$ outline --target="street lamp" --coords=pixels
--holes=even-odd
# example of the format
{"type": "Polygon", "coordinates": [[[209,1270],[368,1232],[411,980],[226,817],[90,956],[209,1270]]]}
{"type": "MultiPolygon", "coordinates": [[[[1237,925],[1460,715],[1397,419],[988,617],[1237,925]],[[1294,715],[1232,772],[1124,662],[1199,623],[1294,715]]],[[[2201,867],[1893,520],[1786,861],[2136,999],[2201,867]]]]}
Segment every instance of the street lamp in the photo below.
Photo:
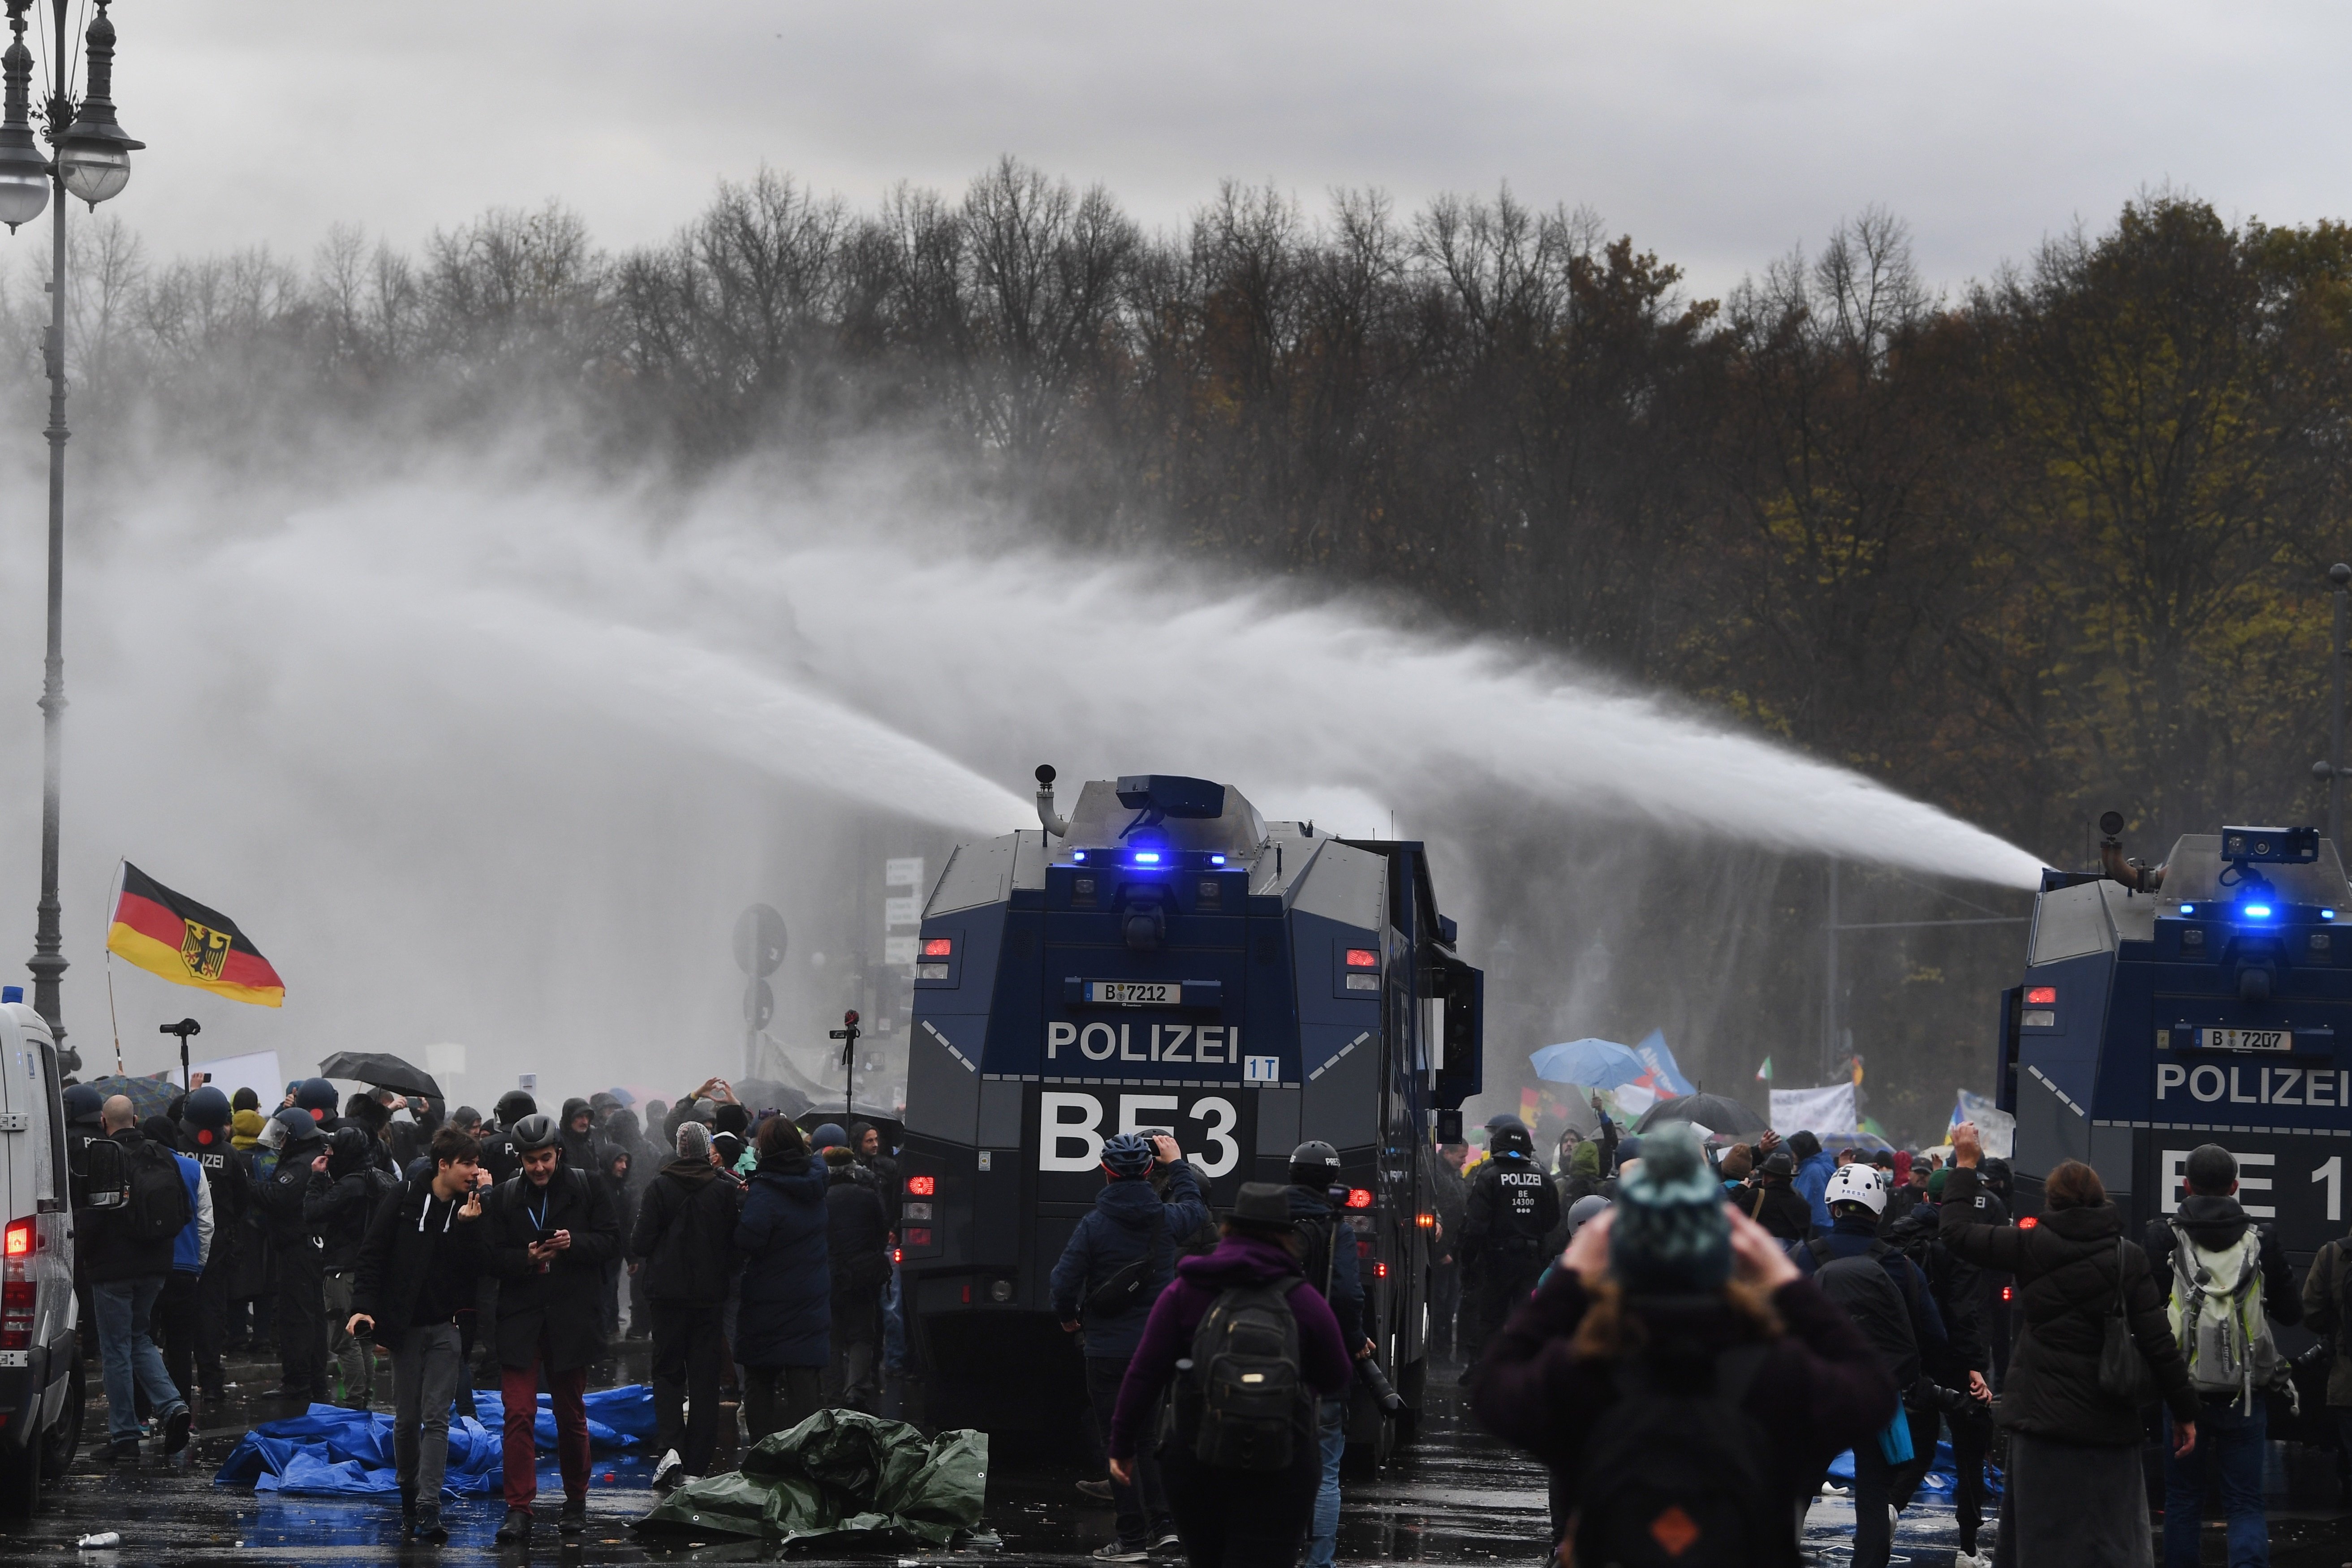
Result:
{"type": "Polygon", "coordinates": [[[110,94],[116,31],[107,14],[110,0],[100,0],[85,35],[87,59],[84,97],[77,103],[72,95],[72,54],[66,42],[70,0],[51,0],[55,47],[43,119],[55,158],[41,170],[55,193],[38,187],[26,89],[34,62],[24,38],[29,0],[5,0],[13,41],[0,62],[5,83],[5,121],[0,121],[0,218],[12,231],[49,204],[52,220],[51,321],[43,350],[50,393],[48,425],[49,465],[45,677],[39,706],[44,717],[44,767],[40,886],[35,953],[27,963],[34,978],[34,1004],[60,1047],[61,1063],[78,1068],[78,1054],[66,1049],[58,988],[67,963],[61,952],[58,875],[63,692],[61,628],[65,507],[66,396],[67,195],[92,206],[119,194],[130,177],[130,153],[144,145],[121,132],[110,94]]]}

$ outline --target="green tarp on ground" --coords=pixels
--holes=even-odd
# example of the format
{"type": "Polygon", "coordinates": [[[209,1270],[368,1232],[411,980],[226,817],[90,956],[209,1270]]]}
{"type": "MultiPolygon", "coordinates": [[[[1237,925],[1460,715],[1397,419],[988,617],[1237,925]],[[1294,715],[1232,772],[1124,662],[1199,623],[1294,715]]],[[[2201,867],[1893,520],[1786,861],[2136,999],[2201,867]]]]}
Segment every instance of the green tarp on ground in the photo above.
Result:
{"type": "Polygon", "coordinates": [[[986,1486],[987,1438],[982,1432],[955,1429],[927,1440],[913,1426],[844,1409],[827,1409],[784,1432],[771,1434],[745,1453],[739,1470],[698,1480],[673,1492],[637,1523],[641,1529],[680,1530],[751,1537],[780,1546],[824,1542],[834,1547],[913,1541],[934,1546],[948,1546],[958,1533],[976,1530],[982,1515],[986,1486]]]}

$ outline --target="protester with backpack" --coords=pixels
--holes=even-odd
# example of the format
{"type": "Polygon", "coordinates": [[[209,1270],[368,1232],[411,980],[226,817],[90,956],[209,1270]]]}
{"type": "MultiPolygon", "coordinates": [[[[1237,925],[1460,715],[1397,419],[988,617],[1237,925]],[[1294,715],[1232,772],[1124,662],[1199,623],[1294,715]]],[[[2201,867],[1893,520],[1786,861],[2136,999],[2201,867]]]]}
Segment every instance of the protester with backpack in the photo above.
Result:
{"type": "MultiPolygon", "coordinates": [[[[1065,1331],[1082,1335],[1087,1386],[1097,1419],[1108,1429],[1123,1382],[1155,1302],[1175,1277],[1178,1237],[1191,1235],[1208,1219],[1197,1179],[1172,1138],[1129,1132],[1106,1139],[1100,1163],[1106,1178],[1090,1212],[1079,1219],[1052,1273],[1049,1285],[1056,1317],[1065,1331]],[[1150,1181],[1156,1164],[1166,1168],[1170,1180],[1165,1202],[1150,1181]]],[[[1114,1482],[1111,1490],[1118,1521],[1118,1539],[1093,1554],[1107,1561],[1138,1562],[1177,1539],[1158,1465],[1148,1448],[1137,1456],[1133,1484],[1114,1482]]]]}
{"type": "Polygon", "coordinates": [[[2305,1318],[2288,1259],[2272,1226],[2254,1225],[2237,1200],[2238,1165],[2233,1154],[2209,1142],[2189,1152],[2185,1164],[2187,1193],[2176,1215],[2149,1223],[2145,1244],[2150,1265],[2169,1290],[2168,1318],[2200,1400],[2196,1424],[2202,1439],[2191,1452],[2166,1457],[2165,1568],[2194,1568],[2199,1557],[2208,1468],[2218,1477],[2226,1516],[2231,1568],[2260,1568],[2269,1561],[2263,1479],[2267,1436],[2264,1394],[2287,1382],[2288,1366],[2271,1335],[2270,1320],[2293,1327],[2305,1318]]]}
{"type": "Polygon", "coordinates": [[[1176,1281],[1155,1302],[1118,1394],[1109,1439],[1109,1473],[1115,1485],[1132,1484],[1136,1457],[1161,1393],[1174,1385],[1173,1419],[1158,1454],[1177,1529],[1192,1568],[1294,1568],[1306,1536],[1320,1475],[1318,1400],[1344,1395],[1353,1371],[1330,1307],[1301,1272],[1300,1246],[1287,1193],[1274,1184],[1242,1184],[1214,1251],[1178,1263],[1176,1281]]]}
{"type": "MultiPolygon", "coordinates": [[[[1355,1231],[1334,1202],[1345,1202],[1339,1153],[1329,1142],[1312,1139],[1297,1146],[1290,1156],[1288,1194],[1299,1239],[1303,1272],[1330,1306],[1350,1355],[1360,1358],[1372,1351],[1362,1327],[1365,1297],[1360,1280],[1355,1231]]],[[[1344,1456],[1349,1398],[1345,1395],[1323,1403],[1319,1414],[1319,1446],[1323,1468],[1303,1568],[1332,1568],[1340,1506],[1339,1468],[1344,1456]]],[[[1546,1178],[1557,1211],[1558,1189],[1546,1178]]]]}
{"type": "Polygon", "coordinates": [[[1902,1432],[1890,1429],[1854,1448],[1854,1503],[1856,1521],[1853,1568],[1883,1568],[1890,1558],[1895,1516],[1931,1466],[1940,1417],[1931,1384],[1924,1384],[1927,1364],[1948,1361],[1950,1348],[1943,1321],[1924,1272],[1902,1253],[1880,1240],[1876,1232],[1888,1194],[1872,1165],[1853,1162],[1836,1168],[1824,1187],[1824,1200],[1833,1219],[1831,1231],[1793,1250],[1794,1260],[1852,1320],[1886,1364],[1903,1398],[1902,1432]]]}
{"type": "Polygon", "coordinates": [[[2141,1464],[2142,1402],[2161,1398],[2174,1417],[2173,1449],[2183,1455],[2194,1449],[2199,1405],[2146,1255],[2124,1237],[2125,1224],[2095,1169],[2079,1161],[2062,1161],[2042,1178],[2043,1212],[2031,1226],[1981,1224],[1975,1219],[1981,1144],[1972,1123],[1953,1130],[1954,1161],[1939,1217],[1944,1244],[1967,1262],[2015,1274],[2021,1326],[1995,1415],[2010,1440],[1995,1561],[2022,1568],[2146,1568],[2149,1556],[2147,1506],[2141,1464]]]}
{"type": "Polygon", "coordinates": [[[496,1347],[502,1372],[504,1494],[508,1511],[494,1538],[498,1544],[529,1545],[537,1486],[533,1427],[541,1383],[548,1388],[557,1427],[557,1450],[564,1493],[558,1528],[568,1538],[585,1533],[591,1444],[583,1405],[588,1368],[604,1352],[598,1297],[605,1261],[620,1252],[619,1228],[605,1185],[586,1170],[562,1167],[559,1131],[553,1119],[534,1112],[511,1128],[512,1142],[523,1160],[520,1173],[499,1189],[490,1222],[491,1268],[499,1278],[496,1347]]]}
{"type": "Polygon", "coordinates": [[[1796,1568],[1804,1489],[1840,1450],[1873,1438],[1898,1407],[1892,1378],[1854,1327],[1760,1227],[1727,1204],[1689,1130],[1675,1125],[1645,1138],[1642,1166],[1621,1181],[1616,1206],[1580,1225],[1559,1265],[1496,1336],[1472,1404],[1487,1428],[1532,1452],[1550,1468],[1568,1507],[1575,1563],[1644,1568],[1796,1568]]]}
{"type": "Polygon", "coordinates": [[[192,1157],[175,1152],[179,1129],[168,1116],[147,1117],[139,1129],[148,1145],[172,1151],[194,1212],[174,1240],[172,1268],[157,1303],[152,1331],[161,1341],[166,1371],[184,1401],[193,1404],[196,1394],[195,1359],[201,1320],[201,1280],[215,1244],[216,1222],[210,1189],[200,1166],[192,1157]]]}
{"type": "Polygon", "coordinates": [[[185,1450],[193,1423],[189,1406],[173,1382],[149,1328],[173,1265],[175,1247],[196,1212],[179,1160],[170,1146],[153,1144],[138,1131],[131,1100],[120,1095],[105,1100],[100,1110],[102,1134],[121,1145],[129,1183],[129,1203],[117,1209],[90,1208],[76,1211],[78,1259],[91,1288],[113,1464],[136,1463],[141,1429],[135,1401],[143,1394],[162,1420],[167,1458],[185,1450]]]}

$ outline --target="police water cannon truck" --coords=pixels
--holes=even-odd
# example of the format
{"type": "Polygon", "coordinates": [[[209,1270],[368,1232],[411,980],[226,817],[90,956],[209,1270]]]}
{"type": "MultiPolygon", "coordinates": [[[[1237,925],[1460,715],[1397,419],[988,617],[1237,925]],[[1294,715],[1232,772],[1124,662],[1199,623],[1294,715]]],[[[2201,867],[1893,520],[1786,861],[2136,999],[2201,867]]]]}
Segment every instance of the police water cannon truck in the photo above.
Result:
{"type": "MultiPolygon", "coordinates": [[[[1340,1152],[1340,1198],[1367,1289],[1366,1330],[1410,1409],[1424,1375],[1425,1284],[1434,1224],[1433,1138],[1458,1139],[1463,1100],[1480,1090],[1483,973],[1457,957],[1455,923],[1440,912],[1422,844],[1333,838],[1307,822],[1265,822],[1236,788],[1166,773],[1087,782],[1066,818],[1056,810],[1052,767],[1038,768],[1038,826],[957,848],[929,894],[919,931],[906,1103],[900,1264],[908,1325],[920,1364],[925,1419],[942,1426],[1075,1427],[1085,1401],[1079,1356],[1052,1312],[1047,1275],[1103,1181],[1098,1163],[1104,1139],[1128,1130],[1171,1133],[1220,1210],[1245,1180],[1284,1182],[1290,1151],[1304,1139],[1323,1139],[1340,1152]]],[[[1360,1384],[1349,1424],[1358,1462],[1379,1458],[1399,1427],[1360,1384]]]]}
{"type": "Polygon", "coordinates": [[[2014,1166],[2021,1213],[2037,1213],[2042,1177],[2064,1158],[2095,1165],[2137,1237],[2148,1221],[2178,1212],[2189,1152],[2208,1142],[2228,1148],[2240,1162],[2240,1198],[2251,1216],[2273,1225],[2299,1267],[2326,1241],[2347,1234],[2347,1156],[2352,1156],[2352,892],[2335,844],[2314,828],[2236,826],[2180,837],[2162,865],[2149,868],[2123,855],[2119,815],[2103,816],[2102,869],[2091,872],[2045,871],[2035,910],[2024,982],[2001,995],[1996,1103],[2017,1117],[2014,1166]]]}

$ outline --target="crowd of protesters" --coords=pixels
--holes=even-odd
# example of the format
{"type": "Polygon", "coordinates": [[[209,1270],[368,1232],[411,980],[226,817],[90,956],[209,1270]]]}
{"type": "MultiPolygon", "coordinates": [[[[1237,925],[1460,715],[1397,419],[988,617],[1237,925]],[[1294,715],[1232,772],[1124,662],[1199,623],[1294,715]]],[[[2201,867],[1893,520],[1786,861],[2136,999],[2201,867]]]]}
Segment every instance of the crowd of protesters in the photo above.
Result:
{"type": "Polygon", "coordinates": [[[563,1536],[584,1531],[590,1469],[584,1394],[626,1341],[649,1341],[660,1452],[656,1486],[667,1489],[710,1471],[723,1437],[758,1439],[831,1405],[877,1412],[895,1335],[892,1251],[901,1202],[896,1163],[871,1123],[826,1121],[806,1130],[781,1110],[747,1108],[716,1078],[640,1118],[614,1093],[568,1100],[550,1117],[522,1090],[501,1097],[491,1116],[374,1089],[341,1096],[325,1079],[290,1083],[267,1111],[254,1090],[199,1086],[141,1125],[128,1100],[75,1086],[64,1097],[70,1142],[110,1141],[121,1150],[128,1198],[100,1205],[76,1194],[82,1321],[96,1325],[108,1409],[107,1458],[135,1465],[151,1425],[167,1458],[185,1453],[197,1405],[228,1398],[226,1353],[275,1352],[289,1414],[322,1402],[362,1411],[390,1400],[403,1521],[420,1542],[446,1542],[438,1507],[451,1410],[472,1415],[476,1386],[498,1387],[505,1415],[502,1544],[528,1543],[538,1510],[533,1424],[541,1388],[553,1406],[563,1536]]]}
{"type": "MultiPolygon", "coordinates": [[[[2339,1332],[2352,1263],[2331,1243],[2301,1282],[2273,1234],[2237,1202],[2237,1161],[2210,1143],[2188,1153],[2178,1209],[2134,1238],[2095,1169],[2068,1160],[2044,1174],[2022,1219],[2009,1171],[1965,1124],[1934,1154],[1829,1150],[1810,1131],[1710,1148],[1686,1125],[1623,1134],[1601,1113],[1597,1136],[1565,1135],[1549,1169],[1517,1118],[1496,1117],[1482,1158],[1444,1145],[1432,1215],[1429,1353],[1459,1364],[1476,1415],[1550,1469],[1554,1544],[1563,1561],[1800,1562],[1804,1521],[1841,1454],[1851,1454],[1854,1568],[1880,1568],[1942,1442],[1952,1455],[1959,1568],[2126,1565],[2196,1563],[2210,1489],[2235,1568],[2268,1562],[2263,1486],[2267,1397],[2288,1384],[2272,1324],[2339,1332]],[[2002,1502],[1986,1544],[1986,1467],[1999,1456],[2002,1502]],[[2144,1471],[2160,1455],[2159,1527],[2144,1471]]],[[[128,1201],[77,1211],[79,1287],[99,1342],[111,1459],[134,1464],[151,1423],[166,1455],[185,1451],[197,1404],[225,1397],[224,1352],[275,1344],[284,1400],[370,1408],[389,1382],[402,1510],[415,1540],[445,1542],[438,1504],[450,1415],[494,1384],[506,1411],[503,1544],[528,1543],[538,1510],[533,1424],[541,1388],[551,1398],[565,1536],[583,1531],[590,1466],[584,1394],[625,1339],[649,1340],[662,1488],[712,1472],[720,1454],[836,1405],[875,1411],[893,1359],[898,1173],[877,1130],[751,1109],[716,1079],[640,1119],[614,1094],[565,1101],[552,1117],[518,1090],[483,1116],[306,1079],[266,1114],[254,1093],[202,1087],[142,1124],[126,1099],[68,1090],[68,1137],[120,1146],[128,1201]]],[[[1325,1568],[1336,1548],[1347,1389],[1371,1350],[1333,1148],[1312,1141],[1292,1152],[1288,1184],[1244,1184],[1223,1217],[1171,1137],[1125,1132],[1104,1141],[1101,1190],[1051,1274],[1054,1310],[1081,1348],[1108,1479],[1084,1487],[1114,1503],[1118,1534],[1096,1557],[1133,1562],[1180,1544],[1192,1563],[1325,1568]]],[[[2337,1352],[2326,1392],[2352,1449],[2352,1356],[2337,1352]]]]}

